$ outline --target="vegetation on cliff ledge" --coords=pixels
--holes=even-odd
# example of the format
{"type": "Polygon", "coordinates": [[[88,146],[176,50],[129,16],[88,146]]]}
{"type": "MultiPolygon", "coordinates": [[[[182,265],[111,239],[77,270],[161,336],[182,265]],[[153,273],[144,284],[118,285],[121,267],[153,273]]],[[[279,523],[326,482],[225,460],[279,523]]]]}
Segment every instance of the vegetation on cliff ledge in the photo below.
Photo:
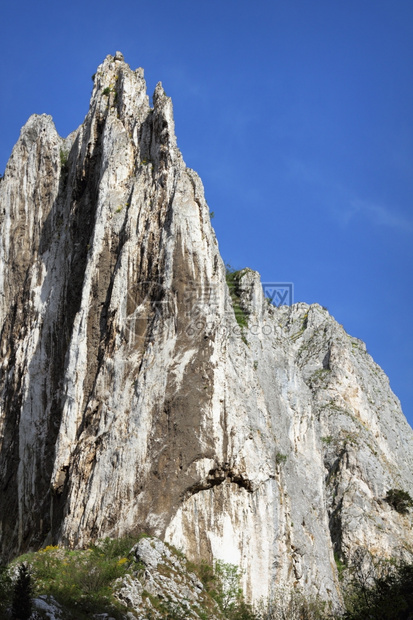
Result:
{"type": "MultiPolygon", "coordinates": [[[[172,564],[160,563],[156,570],[160,582],[170,579],[181,585],[187,577],[198,582],[198,598],[172,597],[166,592],[142,590],[142,605],[138,608],[126,604],[118,595],[121,584],[139,582],[140,587],[147,587],[154,575],[148,579],[148,571],[155,570],[138,559],[132,551],[137,539],[126,538],[117,540],[105,539],[87,549],[73,550],[52,546],[19,557],[7,567],[0,569],[0,617],[21,620],[51,618],[44,605],[52,605],[53,617],[62,620],[84,620],[105,614],[117,620],[136,617],[147,620],[179,620],[185,618],[208,620],[373,620],[409,620],[413,612],[413,564],[377,561],[370,556],[361,556],[351,568],[345,567],[344,609],[333,611],[328,603],[317,598],[311,599],[298,590],[278,589],[273,600],[253,607],[245,602],[240,583],[241,574],[236,566],[219,561],[212,566],[204,562],[197,564],[188,561],[182,552],[169,545],[161,545],[174,559],[172,564]],[[178,565],[185,567],[186,576],[175,569],[178,565]],[[37,611],[30,615],[32,606],[37,611]],[[32,602],[25,594],[32,596],[32,602]]],[[[155,549],[157,540],[144,536],[155,549]]]]}

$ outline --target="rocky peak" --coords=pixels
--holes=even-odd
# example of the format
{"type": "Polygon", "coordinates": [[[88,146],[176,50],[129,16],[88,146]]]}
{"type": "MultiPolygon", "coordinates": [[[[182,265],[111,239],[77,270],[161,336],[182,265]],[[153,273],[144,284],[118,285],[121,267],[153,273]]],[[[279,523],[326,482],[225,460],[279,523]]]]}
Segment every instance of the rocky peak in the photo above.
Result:
{"type": "Polygon", "coordinates": [[[412,434],[385,377],[358,340],[352,337],[318,304],[276,308],[265,301],[258,274],[248,269],[226,278],[199,176],[186,166],[176,145],[172,105],[159,82],[150,108],[142,69],[132,71],[118,51],[98,66],[88,114],[81,126],[66,139],[59,138],[49,116],[32,116],[20,134],[0,186],[1,221],[0,258],[0,407],[1,549],[4,557],[49,543],[82,546],[98,538],[146,531],[183,549],[194,560],[218,558],[241,566],[245,591],[250,600],[271,596],[276,586],[298,586],[336,602],[341,592],[333,553],[346,563],[358,548],[384,556],[413,554],[410,514],[400,514],[383,499],[390,488],[413,492],[412,434]]]}

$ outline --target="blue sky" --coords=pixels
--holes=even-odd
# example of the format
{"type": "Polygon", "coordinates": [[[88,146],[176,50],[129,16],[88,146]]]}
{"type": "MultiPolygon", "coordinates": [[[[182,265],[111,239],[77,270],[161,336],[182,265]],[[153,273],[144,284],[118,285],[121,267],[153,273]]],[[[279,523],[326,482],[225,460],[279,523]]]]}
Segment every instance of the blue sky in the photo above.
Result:
{"type": "Polygon", "coordinates": [[[278,0],[250,2],[239,0],[199,2],[183,0],[54,2],[28,0],[3,5],[1,30],[0,171],[4,168],[22,125],[32,113],[51,113],[60,134],[66,136],[82,122],[87,111],[93,74],[106,55],[121,49],[132,68],[144,67],[150,95],[159,79],[173,100],[178,143],[187,165],[197,170],[203,180],[223,258],[237,268],[248,266],[261,272],[263,281],[294,282],[295,300],[324,304],[349,333],[364,340],[370,353],[385,371],[411,425],[413,421],[413,38],[413,4],[411,0],[278,0]]]}

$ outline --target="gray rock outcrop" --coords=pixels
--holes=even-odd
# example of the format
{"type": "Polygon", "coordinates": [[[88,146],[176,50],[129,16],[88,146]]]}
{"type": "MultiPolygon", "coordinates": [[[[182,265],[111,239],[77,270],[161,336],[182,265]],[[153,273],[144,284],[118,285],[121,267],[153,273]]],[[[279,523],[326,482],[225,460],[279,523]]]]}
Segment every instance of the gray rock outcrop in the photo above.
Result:
{"type": "MultiPolygon", "coordinates": [[[[207,596],[204,591],[204,586],[195,573],[188,571],[187,564],[183,556],[179,558],[176,553],[158,539],[148,537],[140,540],[132,550],[136,560],[142,568],[119,579],[115,585],[116,598],[126,607],[138,612],[138,617],[144,620],[149,612],[158,617],[151,603],[151,597],[158,601],[163,601],[167,613],[175,612],[175,616],[198,618],[205,617],[205,602],[209,603],[208,619],[215,620],[217,616],[221,617],[220,609],[213,599],[207,596]]],[[[163,617],[159,612],[159,617],[163,617]]]]}
{"type": "Polygon", "coordinates": [[[247,269],[235,275],[229,288],[199,176],[185,165],[176,142],[171,101],[158,83],[150,108],[142,69],[131,70],[120,53],[106,58],[95,74],[90,109],[82,125],[66,139],[59,138],[50,116],[32,116],[23,128],[0,184],[0,523],[1,548],[4,558],[53,542],[79,547],[104,536],[114,537],[145,531],[173,544],[194,560],[219,558],[240,566],[248,599],[270,598],[278,585],[293,585],[336,602],[341,598],[335,557],[347,563],[360,547],[378,556],[413,558],[412,516],[397,512],[385,499],[388,489],[401,489],[413,494],[413,434],[382,370],[370,358],[363,343],[352,337],[320,306],[302,304],[277,308],[265,301],[258,274],[247,269]]]}

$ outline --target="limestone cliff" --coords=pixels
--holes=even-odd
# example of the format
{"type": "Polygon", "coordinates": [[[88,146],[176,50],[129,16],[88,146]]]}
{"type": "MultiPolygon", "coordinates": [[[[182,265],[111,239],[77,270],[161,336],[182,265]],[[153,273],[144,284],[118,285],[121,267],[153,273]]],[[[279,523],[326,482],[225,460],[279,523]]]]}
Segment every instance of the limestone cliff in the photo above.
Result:
{"type": "Polygon", "coordinates": [[[336,601],[340,595],[334,554],[348,562],[359,547],[378,555],[413,557],[412,516],[395,511],[385,498],[388,489],[401,489],[413,494],[413,436],[387,380],[359,340],[351,338],[320,305],[270,306],[264,298],[258,274],[247,269],[234,276],[231,292],[197,173],[186,167],[176,143],[171,101],[158,83],[150,108],[142,68],[132,72],[120,53],[107,57],[95,74],[90,109],[82,125],[66,139],[59,138],[50,116],[32,116],[23,128],[0,184],[0,395],[1,549],[5,557],[52,542],[81,546],[97,538],[146,531],[178,546],[193,559],[217,557],[244,568],[244,590],[250,599],[270,596],[278,584],[293,584],[336,601]]]}

